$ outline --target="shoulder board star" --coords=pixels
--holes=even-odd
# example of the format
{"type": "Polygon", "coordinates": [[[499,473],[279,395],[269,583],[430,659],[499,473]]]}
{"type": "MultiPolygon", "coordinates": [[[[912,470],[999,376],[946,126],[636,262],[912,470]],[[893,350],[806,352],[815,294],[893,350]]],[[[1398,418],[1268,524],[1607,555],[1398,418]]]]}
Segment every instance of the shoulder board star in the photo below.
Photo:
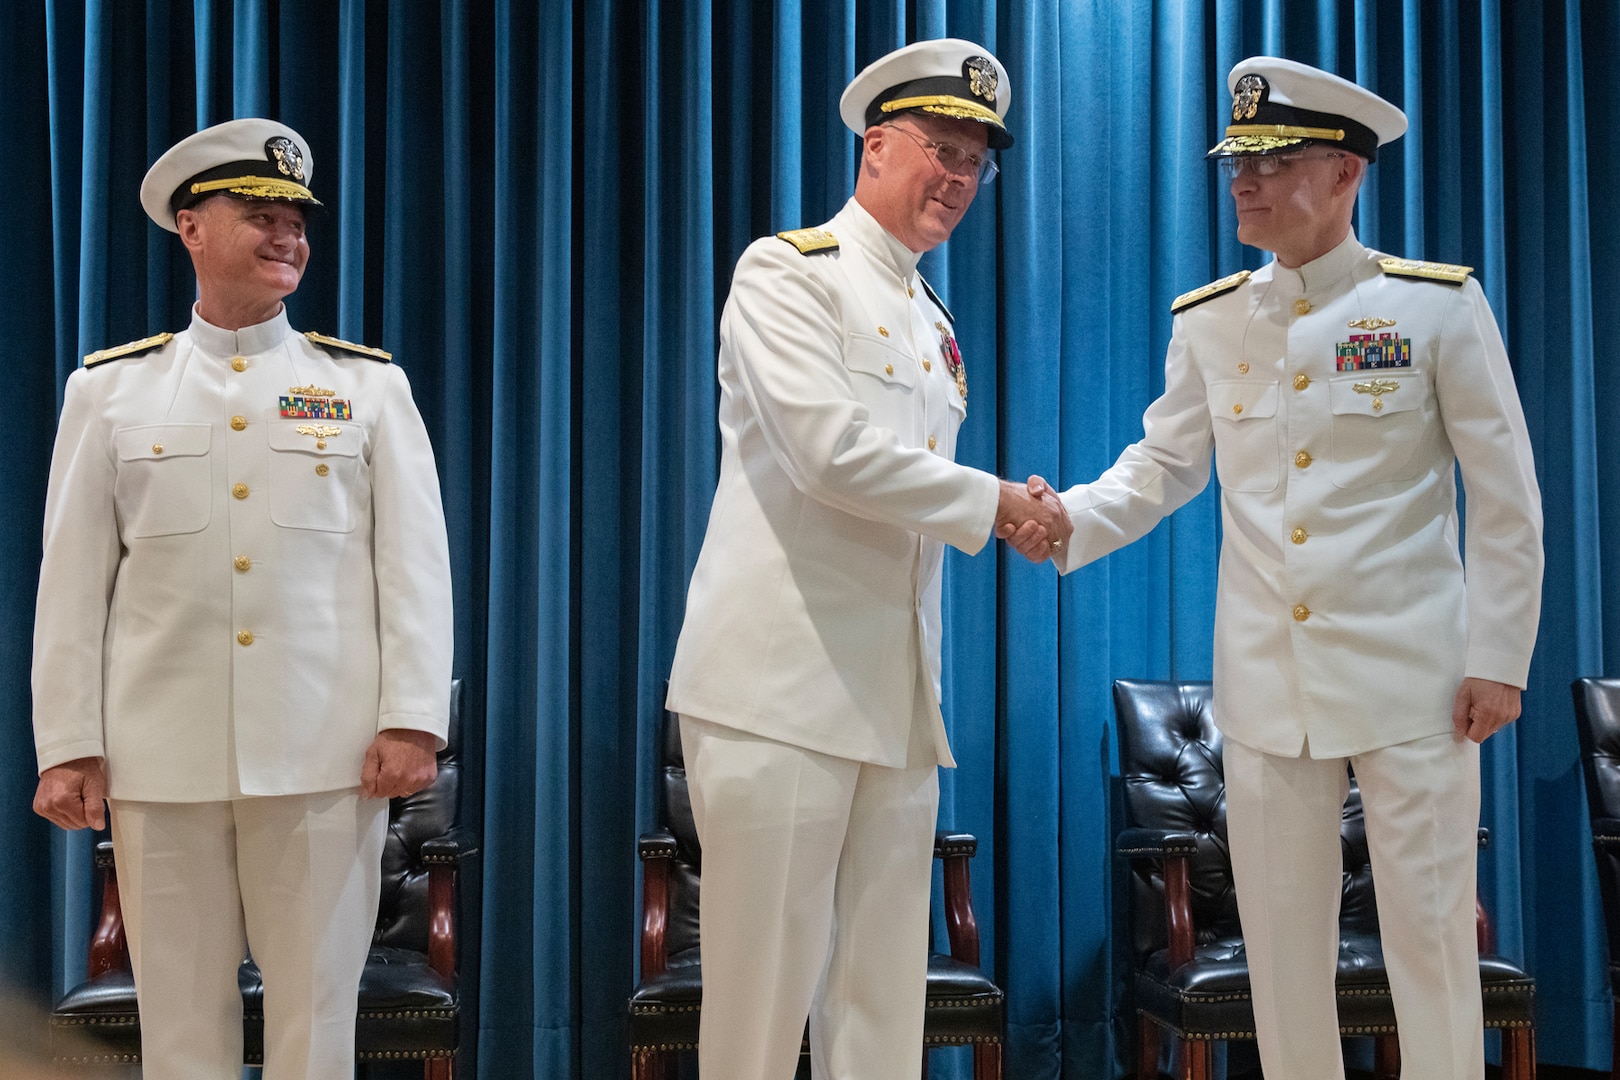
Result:
{"type": "Polygon", "coordinates": [[[1390,257],[1379,259],[1379,264],[1384,273],[1389,276],[1435,280],[1459,285],[1465,283],[1472,272],[1473,267],[1390,257]]]}
{"type": "Polygon", "coordinates": [[[1249,270],[1243,270],[1180,295],[1172,303],[1172,314],[1177,314],[1201,303],[1235,289],[1247,281],[1251,274],[1249,270]]]}
{"type": "Polygon", "coordinates": [[[918,279],[928,297],[945,316],[946,320],[954,326],[954,317],[950,311],[922,275],[918,273],[918,279]]]}
{"type": "Polygon", "coordinates": [[[315,332],[309,330],[304,336],[313,343],[324,347],[361,356],[386,363],[392,361],[392,354],[384,350],[354,343],[315,332]]]}
{"type": "Polygon", "coordinates": [[[776,237],[787,242],[796,248],[802,255],[808,255],[836,251],[839,247],[839,242],[833,233],[819,228],[803,228],[776,233],[776,237]]]}
{"type": "Polygon", "coordinates": [[[138,355],[160,348],[171,340],[175,335],[167,331],[118,346],[96,351],[83,357],[83,366],[89,368],[107,361],[138,355]]]}

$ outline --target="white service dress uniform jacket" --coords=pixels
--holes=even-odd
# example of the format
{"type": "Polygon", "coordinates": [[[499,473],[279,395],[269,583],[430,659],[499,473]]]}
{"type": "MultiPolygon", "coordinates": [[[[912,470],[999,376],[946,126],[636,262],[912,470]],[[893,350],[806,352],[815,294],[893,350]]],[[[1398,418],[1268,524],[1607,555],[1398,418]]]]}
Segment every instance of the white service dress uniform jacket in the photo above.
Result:
{"type": "Polygon", "coordinates": [[[68,380],[52,465],[46,512],[33,671],[36,746],[40,770],[84,757],[105,757],[112,800],[191,802],[357,788],[366,749],[380,729],[399,727],[446,734],[452,641],[447,545],[433,452],[403,373],[391,363],[316,343],[289,329],[285,309],[273,319],[232,333],[194,316],[189,328],[149,351],[80,368],[68,380]]]}
{"type": "Polygon", "coordinates": [[[1297,271],[1275,263],[1214,283],[1209,298],[1184,307],[1174,320],[1163,393],[1144,414],[1144,434],[1101,478],[1062,493],[1076,532],[1056,560],[1065,573],[1137,539],[1206,486],[1212,452],[1221,486],[1222,526],[1214,653],[1215,717],[1224,734],[1264,754],[1342,757],[1450,730],[1453,698],[1465,675],[1524,687],[1538,626],[1542,561],[1540,500],[1527,430],[1502,338],[1479,284],[1403,274],[1404,263],[1363,247],[1353,236],[1297,271]],[[1467,575],[1458,551],[1460,530],[1454,472],[1459,463],[1466,488],[1467,575]]]}
{"type": "Polygon", "coordinates": [[[904,766],[912,722],[931,724],[939,763],[953,765],[939,709],[942,564],[945,543],[975,554],[991,535],[1000,490],[996,476],[953,462],[967,396],[947,355],[954,346],[950,315],[932,299],[916,271],[918,259],[853,199],[821,229],[836,237],[837,248],[807,255],[778,237],[756,240],[740,258],[721,323],[719,423],[722,441],[720,476],[705,538],[693,575],[671,673],[669,709],[828,755],[888,766],[904,766]],[[927,698],[916,701],[920,672],[927,698]]]}

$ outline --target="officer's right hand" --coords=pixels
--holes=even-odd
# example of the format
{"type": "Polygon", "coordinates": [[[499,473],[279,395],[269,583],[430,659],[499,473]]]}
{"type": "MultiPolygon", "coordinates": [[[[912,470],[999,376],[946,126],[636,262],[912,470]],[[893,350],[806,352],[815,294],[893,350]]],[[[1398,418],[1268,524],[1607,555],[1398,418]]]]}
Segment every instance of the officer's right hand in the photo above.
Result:
{"type": "Polygon", "coordinates": [[[41,775],[33,805],[34,811],[64,829],[72,830],[88,827],[100,830],[106,824],[104,803],[107,787],[104,761],[98,757],[86,757],[46,769],[41,775]]]}

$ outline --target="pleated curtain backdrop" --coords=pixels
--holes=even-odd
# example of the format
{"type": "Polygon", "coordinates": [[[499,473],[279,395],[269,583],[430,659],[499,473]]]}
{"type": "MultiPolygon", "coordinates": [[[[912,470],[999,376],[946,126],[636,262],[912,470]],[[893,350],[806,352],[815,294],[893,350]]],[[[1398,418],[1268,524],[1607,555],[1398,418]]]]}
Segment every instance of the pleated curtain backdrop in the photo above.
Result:
{"type": "MultiPolygon", "coordinates": [[[[7,180],[0,337],[12,351],[11,466],[1,472],[0,833],[11,860],[0,880],[0,978],[43,1005],[81,976],[89,916],[89,843],[34,818],[28,674],[45,479],[61,386],[84,352],[184,324],[194,285],[181,247],[142,216],[135,194],[147,164],[185,133],[237,115],[278,115],[311,141],[315,189],[331,209],[314,221],[311,269],[289,305],[294,324],[389,348],[411,379],[438,453],[455,570],[456,669],[484,704],[467,756],[482,771],[485,872],[479,1075],[498,1078],[626,1076],[623,1010],[635,973],[636,835],[651,823],[653,746],[665,676],[717,474],[715,330],[736,256],[755,235],[825,221],[852,191],[857,144],[836,117],[837,94],[860,66],[907,41],[950,34],[981,40],[1011,71],[1014,146],[952,240],[922,267],[956,313],[971,389],[960,459],[1017,478],[1035,470],[1064,485],[1091,479],[1140,433],[1140,414],[1159,390],[1174,295],[1262,259],[1236,243],[1228,197],[1203,159],[1226,103],[1224,72],[1245,54],[1280,53],[1351,76],[1406,108],[1412,131],[1379,157],[1362,198],[1357,228],[1372,247],[1476,267],[1508,339],[1537,455],[1547,520],[1547,599],[1524,719],[1486,746],[1483,883],[1504,950],[1538,975],[1542,1060],[1595,1068],[1608,1061],[1606,962],[1566,684],[1577,675],[1620,672],[1620,574],[1603,575],[1620,545],[1620,376],[1595,314],[1620,285],[1620,183],[1609,166],[1620,109],[1620,11],[1576,0],[885,0],[685,0],[337,0],[20,0],[0,5],[0,138],[7,180]]],[[[944,775],[940,822],[980,836],[974,891],[990,966],[1009,994],[1009,1075],[1028,1080],[1116,1075],[1133,1052],[1110,847],[1119,812],[1108,686],[1114,677],[1208,677],[1220,516],[1211,489],[1141,542],[1064,580],[996,550],[947,560],[945,700],[960,769],[944,775]]],[[[936,1076],[967,1075],[956,1053],[935,1054],[936,1076]]]]}

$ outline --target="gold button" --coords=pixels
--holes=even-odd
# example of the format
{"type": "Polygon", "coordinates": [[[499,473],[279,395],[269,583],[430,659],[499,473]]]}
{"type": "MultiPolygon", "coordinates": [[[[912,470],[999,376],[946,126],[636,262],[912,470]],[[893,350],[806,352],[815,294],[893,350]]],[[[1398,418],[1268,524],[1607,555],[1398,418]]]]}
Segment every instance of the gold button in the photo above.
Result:
{"type": "Polygon", "coordinates": [[[1302,527],[1297,527],[1292,530],[1290,537],[1291,541],[1296,545],[1302,545],[1306,541],[1308,534],[1307,530],[1302,527]]]}
{"type": "Polygon", "coordinates": [[[246,499],[249,494],[249,488],[247,484],[239,482],[232,486],[232,493],[235,498],[239,499],[246,499]]]}
{"type": "Polygon", "coordinates": [[[1308,387],[1311,381],[1307,375],[1302,373],[1295,376],[1293,382],[1294,388],[1298,391],[1302,391],[1308,387]]]}
{"type": "Polygon", "coordinates": [[[324,476],[328,475],[330,470],[328,465],[324,463],[316,464],[315,471],[318,476],[324,476]]]}
{"type": "Polygon", "coordinates": [[[246,572],[250,570],[252,566],[252,561],[248,556],[240,555],[234,558],[233,564],[235,569],[240,572],[246,572]]]}
{"type": "Polygon", "coordinates": [[[164,451],[164,447],[160,442],[152,444],[152,454],[161,455],[164,451]]]}
{"type": "Polygon", "coordinates": [[[316,448],[322,450],[326,449],[327,445],[326,441],[323,439],[318,439],[316,443],[316,448]]]}
{"type": "Polygon", "coordinates": [[[914,289],[908,285],[907,287],[908,298],[914,298],[915,294],[914,289]]]}
{"type": "Polygon", "coordinates": [[[1247,374],[1250,370],[1250,365],[1246,362],[1240,362],[1237,366],[1238,374],[1247,374]]]}
{"type": "Polygon", "coordinates": [[[1312,305],[1310,301],[1302,297],[1294,301],[1293,305],[1293,309],[1296,315],[1302,316],[1308,314],[1312,309],[1312,305]]]}
{"type": "Polygon", "coordinates": [[[1371,404],[1374,411],[1380,411],[1385,406],[1381,398],[1382,397],[1374,397],[1371,404]]]}
{"type": "Polygon", "coordinates": [[[1233,405],[1232,410],[1234,414],[1241,414],[1243,411],[1243,407],[1241,403],[1233,405]]]}
{"type": "Polygon", "coordinates": [[[923,360],[923,366],[926,372],[931,370],[931,362],[928,360],[923,360]]]}
{"type": "Polygon", "coordinates": [[[247,426],[247,421],[245,417],[240,415],[236,415],[231,418],[230,425],[233,430],[238,431],[244,430],[247,426]]]}
{"type": "Polygon", "coordinates": [[[928,439],[928,447],[931,451],[936,449],[937,441],[935,437],[931,435],[928,439]]]}
{"type": "Polygon", "coordinates": [[[253,644],[254,640],[254,634],[248,630],[241,630],[236,636],[238,643],[243,646],[249,646],[253,644]]]}
{"type": "Polygon", "coordinates": [[[893,375],[894,370],[892,364],[885,364],[885,373],[889,375],[893,375]]]}
{"type": "Polygon", "coordinates": [[[1309,608],[1302,604],[1294,606],[1292,614],[1294,621],[1303,622],[1310,618],[1311,612],[1309,608]]]}
{"type": "Polygon", "coordinates": [[[1302,450],[1296,453],[1294,460],[1296,467],[1303,469],[1309,467],[1313,460],[1311,456],[1308,452],[1302,450]]]}
{"type": "Polygon", "coordinates": [[[236,356],[231,361],[231,366],[234,371],[239,372],[245,371],[248,365],[246,359],[241,356],[236,356]]]}
{"type": "Polygon", "coordinates": [[[880,325],[878,328],[880,335],[886,338],[889,336],[889,332],[887,328],[880,325]]]}

